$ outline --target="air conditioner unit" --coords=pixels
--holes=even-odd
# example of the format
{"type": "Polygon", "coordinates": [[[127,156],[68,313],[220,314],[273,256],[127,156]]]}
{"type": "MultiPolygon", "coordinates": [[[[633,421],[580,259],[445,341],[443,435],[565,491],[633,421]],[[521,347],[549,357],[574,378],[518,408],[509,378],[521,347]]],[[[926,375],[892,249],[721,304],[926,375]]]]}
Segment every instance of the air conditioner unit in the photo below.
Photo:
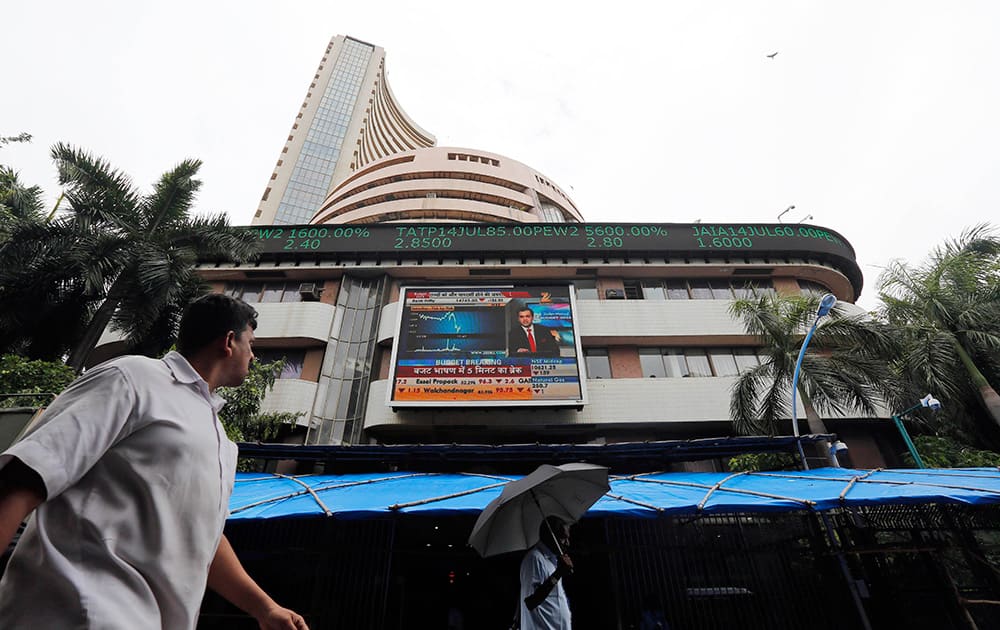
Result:
{"type": "Polygon", "coordinates": [[[319,301],[322,289],[317,287],[316,283],[301,283],[299,286],[298,291],[303,301],[319,301]]]}

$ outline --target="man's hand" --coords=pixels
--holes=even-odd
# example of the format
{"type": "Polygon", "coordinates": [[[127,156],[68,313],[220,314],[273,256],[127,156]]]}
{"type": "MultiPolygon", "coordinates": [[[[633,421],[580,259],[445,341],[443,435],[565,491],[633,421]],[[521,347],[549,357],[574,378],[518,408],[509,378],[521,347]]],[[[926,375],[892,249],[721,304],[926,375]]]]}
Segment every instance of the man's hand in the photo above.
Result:
{"type": "Polygon", "coordinates": [[[276,605],[275,607],[269,609],[257,620],[261,630],[308,630],[308,626],[302,616],[293,611],[276,605]]]}
{"type": "Polygon", "coordinates": [[[573,564],[572,560],[568,554],[563,554],[558,560],[556,570],[554,574],[560,578],[566,575],[571,575],[573,571],[573,564]]]}

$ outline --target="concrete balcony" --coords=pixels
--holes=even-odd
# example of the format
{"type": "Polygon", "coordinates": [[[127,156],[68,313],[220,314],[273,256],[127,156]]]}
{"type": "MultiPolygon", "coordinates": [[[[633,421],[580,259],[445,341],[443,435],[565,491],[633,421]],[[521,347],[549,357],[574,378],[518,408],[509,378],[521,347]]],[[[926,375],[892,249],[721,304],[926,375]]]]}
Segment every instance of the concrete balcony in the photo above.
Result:
{"type": "Polygon", "coordinates": [[[293,303],[258,303],[251,305],[258,311],[258,326],[254,336],[259,340],[279,339],[288,340],[302,344],[318,341],[324,343],[328,340],[335,313],[335,306],[319,302],[297,302],[293,303]]]}
{"type": "Polygon", "coordinates": [[[316,382],[307,381],[296,379],[280,379],[275,382],[275,386],[266,396],[262,402],[260,412],[282,412],[303,413],[296,422],[300,426],[308,426],[309,420],[318,386],[316,382]]]}

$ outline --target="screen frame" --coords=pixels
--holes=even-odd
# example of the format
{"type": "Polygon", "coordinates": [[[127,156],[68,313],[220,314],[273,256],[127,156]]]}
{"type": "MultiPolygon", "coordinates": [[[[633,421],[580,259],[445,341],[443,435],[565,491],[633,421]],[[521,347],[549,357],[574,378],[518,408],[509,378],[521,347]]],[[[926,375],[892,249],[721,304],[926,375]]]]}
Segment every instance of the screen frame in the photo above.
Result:
{"type": "Polygon", "coordinates": [[[424,284],[400,286],[396,313],[395,332],[390,359],[388,382],[386,390],[385,405],[393,410],[407,408],[455,408],[564,407],[581,408],[588,403],[586,363],[584,358],[579,325],[575,285],[570,282],[565,284],[559,283],[548,283],[544,285],[524,284],[467,284],[459,285],[437,284],[432,285],[424,284]],[[570,307],[570,312],[573,334],[573,347],[575,351],[576,370],[579,386],[579,398],[571,398],[546,400],[542,399],[525,400],[503,399],[479,400],[447,400],[403,401],[395,399],[398,357],[408,293],[412,291],[485,291],[526,289],[536,291],[551,287],[566,288],[570,307]]]}

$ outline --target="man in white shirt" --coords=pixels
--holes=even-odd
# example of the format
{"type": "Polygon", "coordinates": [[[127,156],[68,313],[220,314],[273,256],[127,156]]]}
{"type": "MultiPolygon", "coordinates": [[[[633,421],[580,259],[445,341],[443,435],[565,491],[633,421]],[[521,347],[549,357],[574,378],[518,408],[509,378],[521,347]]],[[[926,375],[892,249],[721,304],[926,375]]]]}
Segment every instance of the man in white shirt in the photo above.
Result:
{"type": "Polygon", "coordinates": [[[561,578],[572,572],[573,562],[566,552],[570,542],[569,525],[556,517],[548,517],[540,526],[540,541],[525,554],[520,566],[520,593],[521,597],[520,630],[571,630],[571,613],[561,578]]]}
{"type": "Polygon", "coordinates": [[[218,386],[237,386],[246,378],[252,358],[256,312],[243,301],[213,293],[193,302],[182,317],[176,351],[159,360],[136,356],[121,357],[94,367],[68,387],[19,442],[0,455],[0,549],[7,547],[20,523],[33,513],[0,582],[0,619],[7,628],[133,628],[194,629],[206,585],[252,616],[265,630],[306,629],[303,617],[278,605],[248,576],[223,533],[238,451],[226,435],[217,415],[225,400],[213,393],[218,386]]]}

